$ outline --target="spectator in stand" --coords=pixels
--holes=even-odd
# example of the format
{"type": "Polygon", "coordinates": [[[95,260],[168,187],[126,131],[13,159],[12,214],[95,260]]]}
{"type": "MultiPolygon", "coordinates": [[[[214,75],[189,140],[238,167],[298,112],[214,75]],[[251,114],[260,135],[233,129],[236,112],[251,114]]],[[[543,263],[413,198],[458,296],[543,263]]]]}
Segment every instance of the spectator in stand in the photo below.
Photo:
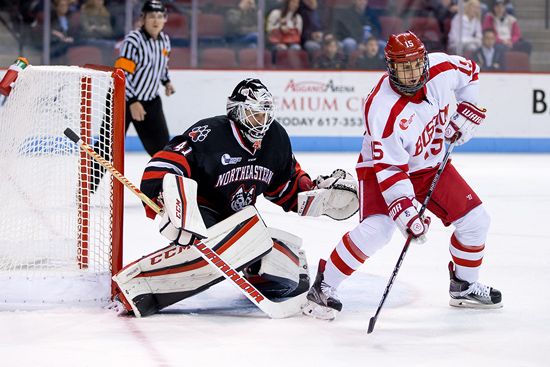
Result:
{"type": "MultiPolygon", "coordinates": [[[[108,11],[111,15],[111,21],[110,21],[113,31],[113,39],[123,39],[125,35],[125,26],[126,20],[125,16],[120,16],[126,13],[126,0],[111,0],[106,2],[106,6],[108,11]]],[[[130,0],[132,10],[131,15],[133,20],[132,25],[132,29],[141,27],[141,8],[144,0],[130,0]]]]}
{"type": "MultiPolygon", "coordinates": [[[[481,2],[482,14],[482,19],[485,19],[486,14],[489,12],[489,7],[492,3],[492,1],[490,0],[488,1],[483,1],[481,2]]],[[[513,4],[511,0],[506,0],[504,1],[506,10],[508,14],[515,16],[515,9],[513,4]]]]}
{"type": "Polygon", "coordinates": [[[80,34],[83,39],[108,39],[114,36],[113,30],[111,24],[111,16],[104,4],[104,0],[88,0],[81,6],[81,30],[80,34]]]}
{"type": "Polygon", "coordinates": [[[276,8],[269,13],[266,27],[269,41],[276,50],[296,49],[297,50],[301,49],[301,38],[303,27],[303,22],[302,17],[298,13],[298,9],[300,4],[300,0],[285,0],[282,4],[282,8],[276,8]]]}
{"type": "Polygon", "coordinates": [[[225,22],[226,20],[226,32],[228,41],[231,43],[247,47],[257,47],[258,36],[257,9],[255,0],[240,0],[236,9],[229,9],[226,13],[225,22]]]}
{"type": "Polygon", "coordinates": [[[426,0],[425,4],[426,16],[431,16],[435,17],[438,21],[442,35],[444,36],[444,44],[447,44],[448,31],[449,31],[446,27],[458,11],[457,0],[426,0]]]}
{"type": "Polygon", "coordinates": [[[339,51],[339,47],[338,42],[334,37],[327,37],[323,42],[321,51],[322,50],[321,54],[314,59],[313,64],[314,69],[330,69],[337,70],[344,69],[346,64],[345,56],[339,51]]]}
{"type": "Polygon", "coordinates": [[[341,41],[346,54],[349,54],[357,49],[358,45],[359,44],[371,36],[378,36],[380,33],[380,27],[378,22],[367,15],[368,0],[353,0],[353,4],[350,8],[344,9],[338,12],[335,16],[332,29],[337,39],[341,41]]]}
{"type": "Polygon", "coordinates": [[[463,52],[472,52],[478,49],[481,45],[482,34],[481,19],[481,7],[478,0],[468,0],[464,6],[464,15],[457,14],[453,17],[448,37],[449,47],[449,51],[456,54],[458,45],[461,39],[463,52]],[[462,27],[462,33],[460,33],[460,27],[462,27]]]}
{"type": "Polygon", "coordinates": [[[491,29],[487,29],[483,31],[482,46],[473,54],[473,59],[480,67],[482,71],[500,71],[505,70],[504,61],[505,63],[505,53],[502,47],[496,47],[496,37],[495,32],[491,29]]]}
{"type": "Polygon", "coordinates": [[[51,20],[51,57],[54,62],[56,58],[63,56],[66,52],[69,46],[75,42],[75,30],[70,28],[69,13],[70,0],[56,0],[53,4],[53,10],[51,20]]]}
{"type": "Polygon", "coordinates": [[[323,36],[321,20],[318,10],[318,0],[302,0],[297,13],[301,15],[303,22],[303,28],[301,42],[304,49],[310,53],[320,50],[323,36]]]}
{"type": "Polygon", "coordinates": [[[384,70],[386,66],[384,59],[384,53],[380,47],[379,42],[376,37],[371,36],[368,40],[360,44],[359,49],[361,52],[357,59],[352,67],[359,69],[372,70],[384,70]]]}
{"type": "Polygon", "coordinates": [[[483,24],[483,29],[491,29],[495,31],[496,39],[497,44],[503,45],[508,49],[524,52],[530,54],[532,47],[530,43],[521,38],[521,32],[517,20],[514,16],[507,13],[504,0],[493,0],[492,13],[488,13],[485,18],[483,24]]]}

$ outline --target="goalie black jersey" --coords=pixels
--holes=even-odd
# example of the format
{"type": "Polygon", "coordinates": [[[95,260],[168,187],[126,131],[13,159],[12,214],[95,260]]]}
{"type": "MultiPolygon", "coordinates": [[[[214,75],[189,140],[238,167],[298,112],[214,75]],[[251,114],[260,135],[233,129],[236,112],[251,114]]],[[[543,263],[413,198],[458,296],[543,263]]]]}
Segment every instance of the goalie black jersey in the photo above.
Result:
{"type": "MultiPolygon", "coordinates": [[[[285,130],[277,121],[273,122],[263,139],[261,149],[255,150],[242,134],[236,124],[226,116],[222,115],[199,121],[181,135],[173,138],[163,150],[154,155],[146,167],[141,182],[141,190],[149,197],[155,199],[162,190],[162,180],[166,172],[185,176],[198,182],[198,199],[199,206],[208,208],[220,220],[224,219],[248,205],[254,205],[258,196],[263,195],[269,200],[280,206],[286,211],[296,211],[298,192],[310,189],[312,185],[309,176],[303,171],[293,155],[289,138],[285,130]]],[[[147,215],[154,218],[155,214],[146,207],[147,215]]]]}

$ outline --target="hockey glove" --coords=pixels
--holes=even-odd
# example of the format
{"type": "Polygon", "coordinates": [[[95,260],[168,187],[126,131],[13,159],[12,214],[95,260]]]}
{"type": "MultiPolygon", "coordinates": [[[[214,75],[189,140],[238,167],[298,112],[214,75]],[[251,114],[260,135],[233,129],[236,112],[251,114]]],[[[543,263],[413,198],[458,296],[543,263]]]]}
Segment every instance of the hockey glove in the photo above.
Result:
{"type": "Polygon", "coordinates": [[[392,202],[389,207],[389,214],[405,237],[412,235],[416,242],[420,244],[426,242],[426,235],[432,218],[425,216],[420,217],[419,213],[412,200],[408,197],[401,197],[392,202]]]}
{"type": "Polygon", "coordinates": [[[308,191],[298,193],[298,214],[302,216],[315,216],[326,215],[336,220],[343,220],[349,218],[359,210],[359,204],[357,192],[357,183],[352,175],[341,169],[337,169],[329,176],[320,176],[314,181],[315,185],[315,189],[308,191]]]}
{"type": "Polygon", "coordinates": [[[472,138],[477,127],[482,124],[485,118],[486,109],[482,108],[479,108],[472,104],[467,102],[462,102],[458,104],[456,113],[451,118],[446,128],[444,133],[446,140],[451,141],[456,140],[456,145],[462,145],[472,138]]]}

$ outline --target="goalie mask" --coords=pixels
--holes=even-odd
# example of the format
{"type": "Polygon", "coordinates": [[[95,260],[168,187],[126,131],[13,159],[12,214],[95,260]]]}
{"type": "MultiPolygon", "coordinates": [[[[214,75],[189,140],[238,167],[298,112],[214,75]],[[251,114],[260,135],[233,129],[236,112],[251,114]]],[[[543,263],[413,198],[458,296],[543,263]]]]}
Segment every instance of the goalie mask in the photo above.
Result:
{"type": "Polygon", "coordinates": [[[242,81],[237,85],[227,100],[227,114],[230,119],[236,122],[246,138],[255,146],[259,146],[263,138],[274,120],[274,116],[273,97],[262,82],[258,79],[253,79],[249,78],[242,81]]]}
{"type": "Polygon", "coordinates": [[[391,35],[384,51],[386,67],[391,84],[401,93],[407,95],[413,95],[425,85],[429,78],[429,65],[426,48],[420,39],[412,32],[408,32],[395,35],[391,35]]]}

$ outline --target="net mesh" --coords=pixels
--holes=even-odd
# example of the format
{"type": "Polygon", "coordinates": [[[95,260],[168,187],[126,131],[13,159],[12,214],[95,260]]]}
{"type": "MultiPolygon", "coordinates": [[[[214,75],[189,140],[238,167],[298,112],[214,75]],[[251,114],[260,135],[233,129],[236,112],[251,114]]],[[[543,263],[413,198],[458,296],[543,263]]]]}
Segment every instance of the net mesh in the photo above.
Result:
{"type": "Polygon", "coordinates": [[[112,227],[113,219],[113,178],[89,158],[62,133],[68,126],[106,159],[112,162],[113,80],[111,73],[76,67],[29,66],[20,74],[10,95],[0,110],[0,171],[4,179],[0,189],[0,284],[5,302],[29,302],[38,291],[32,291],[33,284],[43,288],[39,281],[55,278],[54,284],[60,284],[60,296],[54,296],[55,291],[39,298],[42,303],[46,297],[49,302],[68,302],[71,296],[61,283],[66,282],[66,287],[73,288],[80,281],[85,284],[76,296],[78,301],[88,298],[92,300],[104,300],[109,298],[110,292],[112,227]],[[89,287],[97,294],[87,294],[85,287],[89,287]],[[21,282],[29,282],[23,288],[32,290],[23,292],[21,282]]]}

